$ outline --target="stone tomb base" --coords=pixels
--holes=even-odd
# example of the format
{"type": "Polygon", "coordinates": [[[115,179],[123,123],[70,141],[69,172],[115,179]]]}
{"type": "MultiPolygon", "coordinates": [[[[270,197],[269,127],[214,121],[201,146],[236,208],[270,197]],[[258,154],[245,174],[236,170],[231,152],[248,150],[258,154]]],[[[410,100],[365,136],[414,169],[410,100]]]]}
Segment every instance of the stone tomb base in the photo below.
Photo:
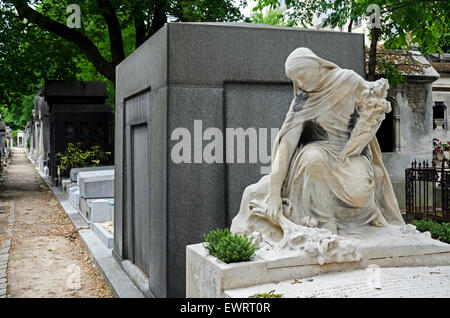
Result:
{"type": "MultiPolygon", "coordinates": [[[[356,246],[360,256],[360,260],[352,262],[330,263],[321,265],[313,264],[302,256],[274,257],[275,253],[260,250],[253,261],[227,264],[210,255],[201,244],[187,246],[186,257],[186,297],[244,297],[243,294],[252,292],[258,289],[258,292],[267,292],[271,290],[259,291],[259,287],[270,287],[261,285],[294,280],[332,272],[364,271],[368,269],[375,270],[380,266],[382,271],[387,268],[431,266],[450,266],[450,245],[430,238],[429,233],[419,233],[411,224],[403,227],[391,226],[383,228],[365,227],[357,232],[351,233],[340,233],[341,237],[356,246]]],[[[287,293],[286,297],[295,297],[292,292],[287,293]]]]}

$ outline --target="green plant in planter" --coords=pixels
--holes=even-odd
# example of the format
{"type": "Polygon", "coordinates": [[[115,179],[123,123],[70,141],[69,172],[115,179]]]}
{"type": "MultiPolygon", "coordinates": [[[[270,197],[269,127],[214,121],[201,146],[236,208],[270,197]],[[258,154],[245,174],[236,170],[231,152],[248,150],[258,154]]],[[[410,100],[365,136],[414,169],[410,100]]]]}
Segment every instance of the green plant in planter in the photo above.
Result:
{"type": "Polygon", "coordinates": [[[230,263],[244,261],[248,261],[252,259],[253,255],[259,248],[253,244],[253,238],[243,235],[233,234],[229,229],[225,228],[226,229],[219,229],[211,231],[203,236],[206,242],[205,247],[209,252],[212,255],[226,263],[230,263]]]}
{"type": "Polygon", "coordinates": [[[69,173],[71,168],[80,168],[90,166],[97,166],[104,162],[106,162],[111,154],[112,153],[103,151],[101,147],[97,145],[91,147],[90,150],[84,149],[83,143],[79,142],[75,144],[69,143],[64,153],[57,153],[56,157],[58,161],[58,167],[61,173],[65,174],[69,173]]]}

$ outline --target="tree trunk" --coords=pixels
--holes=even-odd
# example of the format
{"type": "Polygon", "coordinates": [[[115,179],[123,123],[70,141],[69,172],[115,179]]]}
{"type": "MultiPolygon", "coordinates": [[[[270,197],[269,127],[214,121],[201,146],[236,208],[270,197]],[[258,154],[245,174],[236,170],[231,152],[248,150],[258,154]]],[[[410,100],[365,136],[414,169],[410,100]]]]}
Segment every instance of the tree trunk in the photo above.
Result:
{"type": "Polygon", "coordinates": [[[380,29],[375,27],[371,29],[371,42],[369,51],[368,72],[367,77],[368,81],[375,81],[376,79],[376,64],[377,44],[378,40],[380,31],[380,29]]]}
{"type": "Polygon", "coordinates": [[[348,24],[347,32],[351,33],[352,32],[353,20],[354,19],[350,19],[349,26],[348,24]]]}
{"type": "MultiPolygon", "coordinates": [[[[85,35],[73,29],[69,28],[65,25],[57,22],[45,16],[31,8],[25,0],[17,0],[12,2],[18,13],[20,18],[27,19],[28,21],[73,43],[79,47],[89,60],[100,73],[115,84],[115,68],[117,64],[115,64],[106,60],[99,51],[96,45],[85,35]]],[[[115,56],[120,55],[121,52],[114,54],[115,56]]]]}
{"type": "Polygon", "coordinates": [[[97,0],[98,5],[103,17],[107,24],[110,42],[110,48],[112,60],[112,64],[116,66],[125,59],[124,49],[120,23],[117,16],[114,8],[109,0],[97,0]]]}

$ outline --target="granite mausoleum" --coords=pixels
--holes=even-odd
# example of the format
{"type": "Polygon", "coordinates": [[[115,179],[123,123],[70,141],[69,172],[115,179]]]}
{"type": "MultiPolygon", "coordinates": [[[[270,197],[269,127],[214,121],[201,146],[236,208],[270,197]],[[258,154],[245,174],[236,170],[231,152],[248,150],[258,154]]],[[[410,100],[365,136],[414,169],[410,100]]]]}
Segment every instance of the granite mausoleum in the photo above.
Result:
{"type": "MultiPolygon", "coordinates": [[[[65,151],[68,143],[74,143],[81,142],[84,146],[89,147],[95,145],[100,145],[103,150],[113,152],[113,142],[114,114],[112,108],[104,103],[107,97],[106,84],[103,82],[79,82],[49,81],[45,83],[45,91],[44,96],[45,102],[38,99],[38,108],[42,124],[46,123],[46,104],[48,105],[49,123],[49,148],[48,162],[49,174],[54,184],[58,179],[58,175],[56,158],[56,154],[65,151]]],[[[45,160],[46,142],[46,128],[40,134],[38,138],[42,140],[41,152],[42,160],[45,160]]]]}
{"type": "Polygon", "coordinates": [[[428,54],[426,57],[435,70],[440,74],[440,78],[432,84],[433,105],[433,137],[445,142],[450,140],[450,131],[449,127],[450,119],[450,114],[448,110],[450,106],[450,53],[437,53],[432,55],[428,54]]]}
{"type": "MultiPolygon", "coordinates": [[[[235,146],[232,160],[221,160],[220,156],[211,163],[205,162],[202,152],[213,139],[211,132],[224,132],[226,149],[215,149],[220,153],[230,155],[228,146],[248,141],[248,128],[279,129],[292,99],[292,84],[284,72],[286,57],[298,46],[308,47],[321,57],[364,76],[365,71],[363,34],[359,34],[240,24],[202,23],[167,24],[116,68],[115,192],[114,255],[133,278],[137,269],[143,279],[139,285],[145,295],[160,297],[185,297],[185,246],[203,241],[202,234],[218,227],[228,226],[238,211],[242,193],[246,186],[261,179],[261,167],[270,166],[270,162],[253,162],[249,159],[252,154],[247,143],[244,163],[238,160],[235,146]],[[174,162],[171,157],[174,149],[181,137],[173,133],[178,129],[191,134],[193,146],[192,163],[174,162]],[[241,128],[244,135],[228,137],[225,133],[226,128],[241,128]]],[[[262,148],[271,148],[268,140],[264,140],[262,148]]]]}
{"type": "Polygon", "coordinates": [[[20,130],[17,132],[17,136],[16,145],[17,147],[21,148],[25,147],[26,138],[26,134],[25,131],[20,130]]]}

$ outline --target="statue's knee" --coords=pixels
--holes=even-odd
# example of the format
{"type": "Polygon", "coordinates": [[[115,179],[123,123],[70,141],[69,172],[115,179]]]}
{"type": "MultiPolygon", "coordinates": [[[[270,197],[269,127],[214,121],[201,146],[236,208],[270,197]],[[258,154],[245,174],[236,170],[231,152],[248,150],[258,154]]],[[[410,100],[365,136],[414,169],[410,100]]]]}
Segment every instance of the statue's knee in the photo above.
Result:
{"type": "Polygon", "coordinates": [[[319,159],[317,160],[323,159],[325,155],[325,151],[322,149],[316,146],[308,146],[304,151],[302,156],[306,159],[319,159]]]}
{"type": "Polygon", "coordinates": [[[323,150],[317,147],[311,147],[307,149],[306,149],[302,155],[302,159],[305,165],[305,168],[310,171],[319,169],[323,169],[324,166],[326,166],[327,158],[326,152],[323,150]]]}

